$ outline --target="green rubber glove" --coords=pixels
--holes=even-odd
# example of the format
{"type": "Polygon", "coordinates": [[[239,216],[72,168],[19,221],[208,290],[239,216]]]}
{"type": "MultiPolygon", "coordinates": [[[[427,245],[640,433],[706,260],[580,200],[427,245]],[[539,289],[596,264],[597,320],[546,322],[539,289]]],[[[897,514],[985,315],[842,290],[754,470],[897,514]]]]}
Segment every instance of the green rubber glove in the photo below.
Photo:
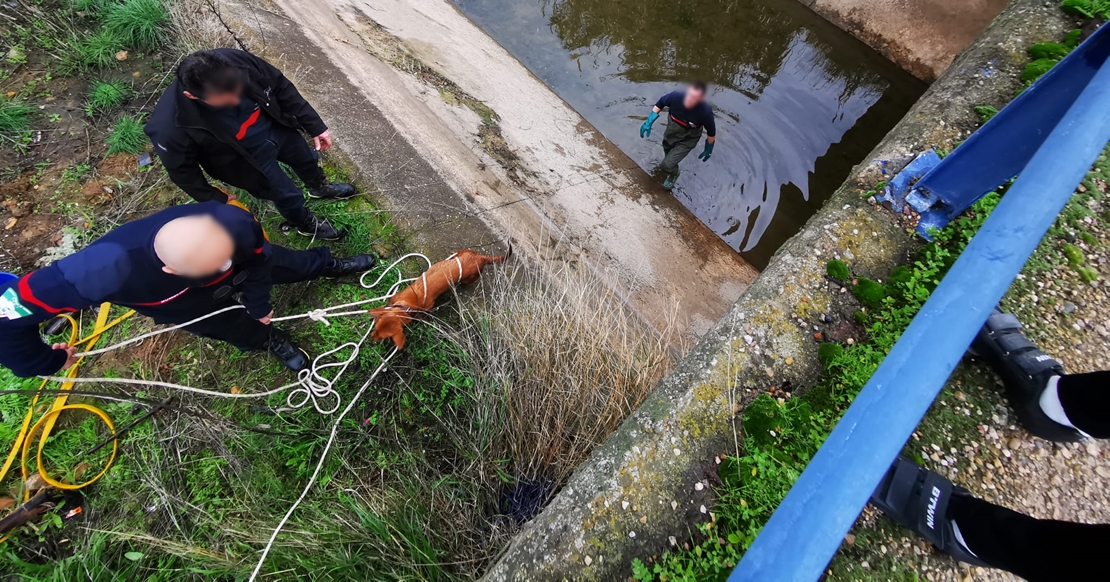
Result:
{"type": "Polygon", "coordinates": [[[706,142],[702,153],[697,157],[707,163],[713,152],[714,147],[714,143],[706,142]]]}
{"type": "Polygon", "coordinates": [[[640,137],[642,138],[650,136],[651,131],[653,123],[659,118],[659,114],[653,111],[651,113],[645,121],[641,126],[640,131],[640,137]]]}

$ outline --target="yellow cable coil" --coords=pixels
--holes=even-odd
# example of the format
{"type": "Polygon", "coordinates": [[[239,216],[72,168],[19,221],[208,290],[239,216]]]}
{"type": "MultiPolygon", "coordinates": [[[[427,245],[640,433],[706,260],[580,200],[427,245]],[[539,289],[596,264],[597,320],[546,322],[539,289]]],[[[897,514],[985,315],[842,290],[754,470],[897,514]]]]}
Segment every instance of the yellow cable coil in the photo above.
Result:
{"type": "MultiPolygon", "coordinates": [[[[84,410],[98,417],[107,427],[111,435],[115,433],[114,425],[108,415],[102,409],[86,404],[67,404],[68,395],[63,393],[56,396],[49,411],[45,413],[32,425],[35,409],[43,390],[50,381],[44,380],[32,400],[19,433],[0,471],[0,483],[3,483],[17,456],[20,458],[21,475],[24,483],[30,478],[29,458],[32,445],[37,437],[38,445],[35,459],[37,471],[44,481],[55,488],[66,490],[74,490],[83,488],[94,483],[103,477],[111,466],[118,451],[118,441],[113,441],[111,452],[102,470],[90,480],[77,484],[64,483],[50,476],[46,471],[43,460],[43,450],[60,414],[68,410],[84,410]]],[[[111,304],[106,302],[101,305],[94,329],[90,335],[77,341],[78,326],[75,319],[66,313],[61,316],[69,320],[71,326],[70,347],[88,344],[86,351],[91,350],[103,333],[135,314],[133,309],[108,323],[111,304]]],[[[80,365],[85,357],[81,357],[67,372],[66,378],[76,377],[80,365]]],[[[61,391],[69,391],[74,387],[74,382],[64,382],[61,391]]],[[[24,488],[23,502],[30,500],[30,491],[24,488]]],[[[0,543],[8,540],[6,536],[0,539],[0,543]]]]}

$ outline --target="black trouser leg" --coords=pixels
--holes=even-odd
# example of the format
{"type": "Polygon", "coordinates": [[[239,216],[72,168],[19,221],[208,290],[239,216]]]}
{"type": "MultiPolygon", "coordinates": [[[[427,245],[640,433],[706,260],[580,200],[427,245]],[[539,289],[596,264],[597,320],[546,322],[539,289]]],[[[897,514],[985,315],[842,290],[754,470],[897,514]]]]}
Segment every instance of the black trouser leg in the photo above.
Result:
{"type": "Polygon", "coordinates": [[[1061,403],[1068,418],[1076,428],[1096,438],[1110,438],[1110,370],[1083,374],[1065,375],[1059,379],[1057,390],[1061,403]]]}
{"type": "Polygon", "coordinates": [[[317,152],[304,138],[300,133],[283,127],[274,129],[274,140],[278,148],[277,158],[279,162],[287,164],[308,188],[315,188],[324,184],[326,178],[322,169],[319,164],[319,157],[317,152]]]}
{"type": "Polygon", "coordinates": [[[952,497],[946,517],[954,520],[969,549],[981,559],[993,567],[1006,570],[1033,582],[1105,580],[1108,560],[1103,553],[1110,545],[1110,525],[1102,524],[1093,525],[1049,520],[1039,520],[975,498],[952,497]]]}
{"type": "Polygon", "coordinates": [[[307,223],[311,214],[305,206],[305,199],[304,192],[285,172],[279,162],[280,144],[285,141],[279,131],[275,129],[274,134],[254,153],[256,160],[267,179],[267,188],[260,192],[251,192],[255,197],[270,200],[278,211],[286,220],[295,225],[303,225],[307,223]]]}
{"type": "MultiPolygon", "coordinates": [[[[196,335],[229,343],[243,351],[252,351],[264,349],[271,327],[263,324],[250,316],[245,309],[235,309],[202,320],[183,329],[196,335]]],[[[180,324],[237,304],[230,300],[217,301],[212,298],[212,288],[192,290],[182,297],[165,305],[135,307],[136,311],[153,318],[157,324],[180,324]]]]}
{"type": "Polygon", "coordinates": [[[274,284],[281,284],[315,280],[321,276],[332,260],[332,256],[328,247],[314,247],[307,250],[301,251],[273,245],[271,258],[272,264],[271,278],[274,284]]]}

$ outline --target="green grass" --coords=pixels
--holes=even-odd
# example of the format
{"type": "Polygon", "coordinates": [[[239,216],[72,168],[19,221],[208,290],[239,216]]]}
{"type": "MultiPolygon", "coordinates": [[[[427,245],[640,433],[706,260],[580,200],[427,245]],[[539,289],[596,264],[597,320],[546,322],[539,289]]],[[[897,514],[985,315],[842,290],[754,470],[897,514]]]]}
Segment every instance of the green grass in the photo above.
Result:
{"type": "Polygon", "coordinates": [[[108,155],[116,153],[126,153],[136,155],[146,150],[150,143],[148,138],[143,131],[143,122],[139,116],[123,115],[118,119],[106,141],[108,148],[108,155]]]}
{"type": "Polygon", "coordinates": [[[74,74],[88,69],[114,66],[117,62],[116,53],[124,48],[125,40],[116,33],[107,29],[102,29],[88,36],[74,35],[65,45],[67,50],[61,55],[59,69],[64,74],[74,74]]]}
{"type": "Polygon", "coordinates": [[[157,49],[165,40],[167,33],[166,26],[169,20],[169,15],[160,0],[125,0],[121,3],[109,5],[104,14],[103,21],[106,31],[120,38],[126,48],[149,50],[157,49]]]}
{"type": "Polygon", "coordinates": [[[95,81],[92,86],[85,107],[86,114],[90,116],[106,113],[112,110],[127,101],[134,92],[130,84],[120,81],[95,81]]]}
{"type": "Polygon", "coordinates": [[[6,100],[0,100],[0,135],[10,138],[13,138],[30,128],[30,115],[34,111],[34,107],[28,106],[16,101],[6,100]]]}
{"type": "MultiPolygon", "coordinates": [[[[678,582],[724,580],[830,432],[842,414],[873,373],[1001,197],[992,192],[973,206],[965,215],[934,235],[934,241],[922,248],[908,266],[882,286],[882,294],[864,294],[859,298],[873,307],[860,316],[867,331],[867,339],[851,345],[823,344],[818,351],[825,370],[816,386],[783,403],[763,393],[746,407],[743,414],[743,454],[723,462],[718,470],[723,484],[717,491],[716,520],[702,526],[689,551],[668,552],[652,565],[637,560],[632,573],[637,580],[678,582]]],[[[861,278],[857,288],[867,280],[861,278]]]]}

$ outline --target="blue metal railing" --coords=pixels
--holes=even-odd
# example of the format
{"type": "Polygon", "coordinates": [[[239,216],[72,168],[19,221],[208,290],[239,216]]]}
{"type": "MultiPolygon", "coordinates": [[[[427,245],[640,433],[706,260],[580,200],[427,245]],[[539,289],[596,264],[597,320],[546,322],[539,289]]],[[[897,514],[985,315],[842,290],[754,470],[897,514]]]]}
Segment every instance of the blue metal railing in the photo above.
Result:
{"type": "MultiPolygon", "coordinates": [[[[1105,26],[1070,56],[1073,75],[1085,75],[1089,82],[1077,83],[1069,76],[1063,85],[1075,95],[1058,95],[1066,111],[1042,130],[1044,141],[1018,170],[1020,175],[893,348],[789,492],[730,577],[730,582],[814,581],[819,578],[879,482],[936,397],[970,343],[1110,138],[1110,26],[1105,26]]],[[[976,191],[984,184],[976,169],[975,158],[990,166],[987,156],[1004,156],[1022,144],[1000,147],[1004,140],[980,139],[996,148],[974,147],[971,139],[960,148],[957,168],[976,191]]],[[[1004,172],[994,172],[996,183],[975,198],[1011,178],[1004,172]]],[[[946,188],[956,188],[957,174],[942,174],[946,188]]],[[[1054,91],[1049,77],[1039,91],[1054,91]]],[[[1057,83],[1067,75],[1056,74],[1057,83]]]]}

